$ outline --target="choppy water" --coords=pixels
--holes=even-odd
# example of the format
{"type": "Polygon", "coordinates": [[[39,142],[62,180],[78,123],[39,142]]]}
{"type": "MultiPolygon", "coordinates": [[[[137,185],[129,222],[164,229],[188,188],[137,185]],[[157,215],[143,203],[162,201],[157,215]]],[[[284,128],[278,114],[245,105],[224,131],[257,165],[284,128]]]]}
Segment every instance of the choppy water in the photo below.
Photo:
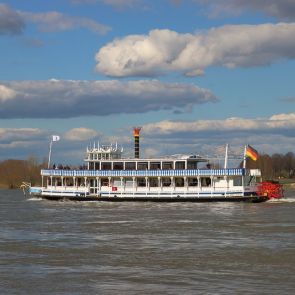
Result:
{"type": "Polygon", "coordinates": [[[295,294],[295,193],[290,193],[288,198],[284,201],[257,204],[219,203],[202,204],[194,203],[161,204],[151,203],[85,203],[26,200],[20,191],[0,190],[0,294],[7,294],[295,294]]]}

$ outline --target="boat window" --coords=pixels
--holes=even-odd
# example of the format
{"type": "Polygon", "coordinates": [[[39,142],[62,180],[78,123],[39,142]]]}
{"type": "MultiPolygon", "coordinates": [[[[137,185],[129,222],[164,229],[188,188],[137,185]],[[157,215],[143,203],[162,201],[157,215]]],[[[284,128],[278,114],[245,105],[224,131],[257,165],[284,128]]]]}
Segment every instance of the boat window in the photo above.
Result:
{"type": "Polygon", "coordinates": [[[158,187],[159,185],[159,183],[158,178],[152,177],[149,179],[149,183],[150,187],[158,187]]]}
{"type": "Polygon", "coordinates": [[[161,163],[159,162],[151,162],[150,165],[150,170],[160,170],[161,168],[161,163]]]}
{"type": "Polygon", "coordinates": [[[94,179],[90,179],[89,181],[90,187],[95,187],[96,185],[96,180],[94,179]]]}
{"type": "Polygon", "coordinates": [[[162,180],[162,185],[163,187],[167,187],[171,186],[171,179],[166,177],[163,177],[162,180]]]}
{"type": "Polygon", "coordinates": [[[140,187],[145,187],[146,185],[146,179],[144,178],[137,178],[137,186],[140,187]]]}
{"type": "Polygon", "coordinates": [[[165,170],[172,170],[173,168],[173,162],[163,162],[162,165],[162,169],[165,170]]]}
{"type": "Polygon", "coordinates": [[[121,186],[122,182],[121,184],[121,179],[119,178],[113,178],[112,181],[112,186],[118,187],[121,186]]]}
{"type": "Polygon", "coordinates": [[[197,161],[187,161],[187,169],[197,169],[197,161]]]}
{"type": "Polygon", "coordinates": [[[74,186],[73,179],[71,178],[64,178],[64,185],[67,186],[74,186]]]}
{"type": "Polygon", "coordinates": [[[101,186],[109,186],[109,179],[107,178],[101,178],[101,186]]]}
{"type": "MultiPolygon", "coordinates": [[[[235,186],[242,186],[242,177],[234,177],[233,184],[235,186]]],[[[245,183],[247,183],[246,181],[245,183]]]]}
{"type": "Polygon", "coordinates": [[[185,169],[185,161],[176,161],[175,164],[175,169],[180,170],[181,169],[185,169]]]}
{"type": "Polygon", "coordinates": [[[133,179],[131,178],[125,178],[125,187],[130,187],[128,188],[133,187],[133,179]]]}
{"type": "Polygon", "coordinates": [[[175,178],[175,186],[178,187],[184,187],[184,178],[180,177],[181,178],[176,177],[178,178],[175,178]]]}
{"type": "Polygon", "coordinates": [[[188,178],[188,185],[191,186],[198,186],[198,179],[196,178],[188,178]]]}
{"type": "Polygon", "coordinates": [[[123,162],[114,162],[113,165],[113,170],[123,170],[123,162]]]}
{"type": "Polygon", "coordinates": [[[148,168],[148,162],[138,162],[137,167],[138,165],[137,170],[147,170],[148,168]]]}
{"type": "Polygon", "coordinates": [[[102,162],[101,165],[101,170],[111,170],[111,163],[109,162],[102,162]]]}
{"type": "Polygon", "coordinates": [[[100,162],[96,162],[94,168],[96,170],[100,170],[100,162]]]}
{"type": "Polygon", "coordinates": [[[208,177],[204,178],[203,179],[202,177],[201,182],[202,187],[210,187],[211,185],[211,179],[208,177]]]}
{"type": "Polygon", "coordinates": [[[82,186],[83,180],[82,182],[82,178],[78,177],[76,180],[76,186],[82,186]]]}
{"type": "Polygon", "coordinates": [[[125,169],[128,170],[135,170],[136,168],[136,163],[134,162],[126,162],[125,165],[125,169]]]}
{"type": "Polygon", "coordinates": [[[110,159],[110,155],[107,153],[102,153],[101,155],[101,159],[105,160],[109,160],[110,159]]]}

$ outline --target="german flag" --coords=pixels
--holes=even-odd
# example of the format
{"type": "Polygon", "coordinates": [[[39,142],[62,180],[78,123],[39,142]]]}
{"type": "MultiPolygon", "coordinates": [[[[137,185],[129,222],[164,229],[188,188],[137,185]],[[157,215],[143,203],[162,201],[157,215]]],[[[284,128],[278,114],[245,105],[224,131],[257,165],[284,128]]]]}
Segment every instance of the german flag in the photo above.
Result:
{"type": "Polygon", "coordinates": [[[259,155],[257,151],[258,150],[256,150],[252,147],[249,145],[248,144],[246,151],[246,156],[251,158],[254,162],[255,161],[257,160],[259,155]]]}

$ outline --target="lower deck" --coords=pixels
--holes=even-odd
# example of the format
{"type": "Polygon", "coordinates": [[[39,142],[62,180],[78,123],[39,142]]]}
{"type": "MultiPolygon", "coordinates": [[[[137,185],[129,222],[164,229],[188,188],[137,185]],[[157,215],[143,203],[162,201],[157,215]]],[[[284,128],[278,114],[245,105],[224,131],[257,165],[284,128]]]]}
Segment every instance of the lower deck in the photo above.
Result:
{"type": "Polygon", "coordinates": [[[165,201],[170,202],[187,201],[191,202],[216,201],[240,201],[253,200],[257,198],[256,187],[245,187],[241,186],[231,187],[180,187],[169,188],[165,187],[158,188],[144,187],[137,187],[131,188],[102,186],[100,189],[88,187],[46,186],[48,187],[30,187],[30,194],[43,198],[52,199],[88,200],[101,201],[165,201]]]}
{"type": "Polygon", "coordinates": [[[109,196],[113,194],[120,196],[139,196],[143,195],[148,196],[158,196],[169,195],[174,196],[180,195],[184,196],[191,195],[204,195],[208,196],[217,195],[221,196],[232,195],[244,195],[244,193],[256,191],[256,178],[252,176],[237,175],[231,176],[202,176],[181,177],[177,176],[165,177],[91,177],[80,177],[54,176],[50,176],[42,177],[42,190],[48,193],[75,194],[96,195],[109,196]]]}

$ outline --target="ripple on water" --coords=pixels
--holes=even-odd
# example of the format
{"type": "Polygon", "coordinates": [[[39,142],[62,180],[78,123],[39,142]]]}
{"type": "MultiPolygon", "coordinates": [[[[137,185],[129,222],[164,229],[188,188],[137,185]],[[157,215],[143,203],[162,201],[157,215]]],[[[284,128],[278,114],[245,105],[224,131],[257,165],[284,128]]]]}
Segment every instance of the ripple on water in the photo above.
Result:
{"type": "Polygon", "coordinates": [[[295,289],[293,277],[295,270],[294,249],[295,237],[294,198],[289,195],[286,199],[258,204],[246,204],[216,203],[212,204],[184,203],[108,203],[51,202],[38,199],[26,199],[17,191],[0,191],[0,210],[2,223],[0,233],[0,294],[7,294],[173,294],[292,294],[295,289]]]}

